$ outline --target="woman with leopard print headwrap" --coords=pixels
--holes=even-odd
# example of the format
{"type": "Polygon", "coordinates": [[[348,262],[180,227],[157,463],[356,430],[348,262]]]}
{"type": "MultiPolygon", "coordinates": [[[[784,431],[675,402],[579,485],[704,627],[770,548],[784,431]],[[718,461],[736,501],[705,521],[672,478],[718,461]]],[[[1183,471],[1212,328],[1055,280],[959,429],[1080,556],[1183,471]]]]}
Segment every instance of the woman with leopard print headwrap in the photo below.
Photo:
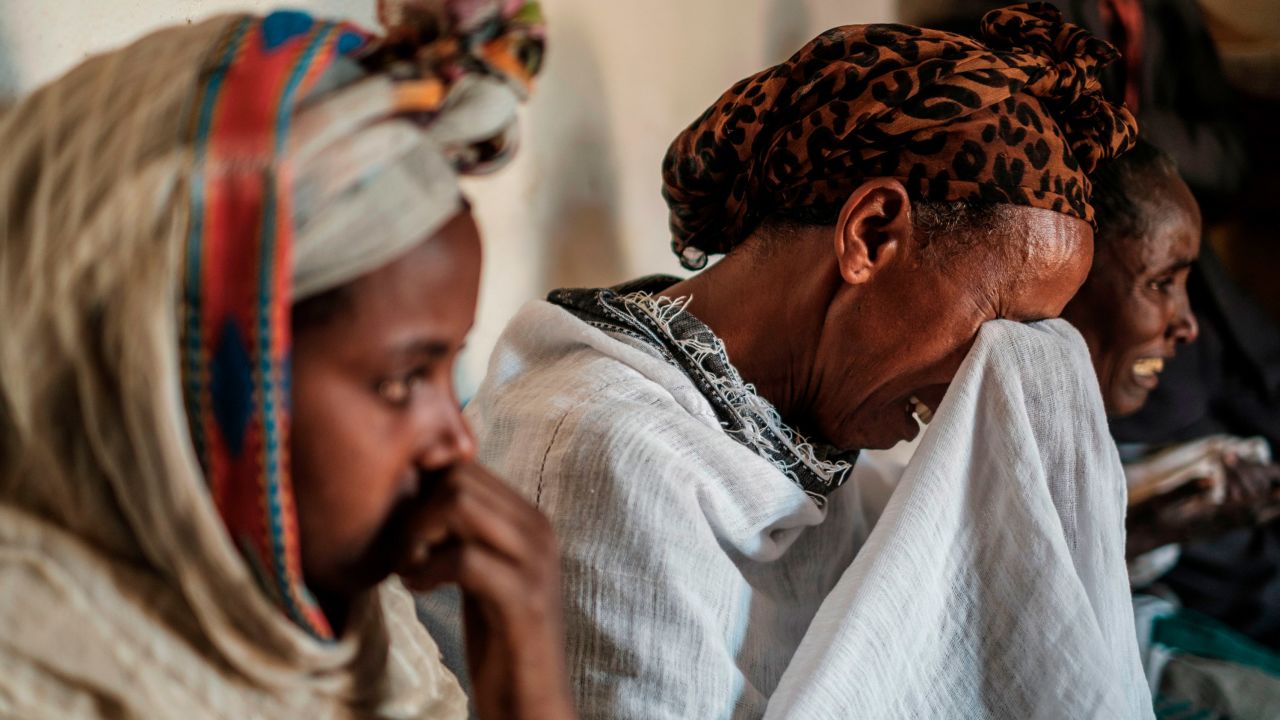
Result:
{"type": "Polygon", "coordinates": [[[1055,7],[1038,2],[991,12],[983,19],[983,41],[902,25],[847,26],[822,33],[788,60],[737,83],[674,140],[662,165],[675,251],[690,270],[705,266],[707,255],[729,253],[714,269],[659,290],[664,297],[694,297],[687,309],[725,340],[736,366],[783,414],[838,448],[888,447],[915,434],[915,409],[935,409],[981,323],[999,318],[1023,322],[1056,317],[1083,281],[1091,262],[1093,213],[1088,175],[1100,161],[1125,151],[1136,139],[1137,127],[1129,111],[1104,99],[1098,74],[1118,53],[1082,29],[1062,22],[1055,7]]]}
{"type": "MultiPolygon", "coordinates": [[[[610,289],[561,290],[521,311],[500,340],[484,384],[468,408],[484,460],[521,488],[551,519],[562,539],[569,661],[581,714],[592,718],[791,717],[1129,717],[1149,715],[1123,565],[1123,484],[1083,341],[1061,322],[1031,329],[1017,323],[1056,317],[1088,273],[1092,252],[1089,170],[1129,146],[1137,132],[1129,112],[1102,99],[1096,74],[1116,53],[1042,4],[990,13],[982,41],[901,25],[846,26],[823,33],[786,61],[737,83],[673,142],[663,169],[677,252],[689,268],[701,268],[710,253],[728,256],[690,279],[648,278],[610,289]],[[888,447],[919,432],[937,411],[935,453],[936,494],[919,497],[868,539],[848,477],[858,449],[888,447]]],[[[426,612],[448,617],[443,599],[426,612]]]]}

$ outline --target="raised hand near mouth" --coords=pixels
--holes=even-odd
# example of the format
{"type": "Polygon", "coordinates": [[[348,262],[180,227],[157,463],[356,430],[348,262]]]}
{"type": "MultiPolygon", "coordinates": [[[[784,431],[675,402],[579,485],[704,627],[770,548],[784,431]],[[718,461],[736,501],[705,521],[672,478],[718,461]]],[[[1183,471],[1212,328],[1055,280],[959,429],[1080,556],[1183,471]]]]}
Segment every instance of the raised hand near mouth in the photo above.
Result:
{"type": "Polygon", "coordinates": [[[407,586],[416,591],[426,591],[455,582],[462,590],[467,656],[476,714],[483,720],[567,720],[575,717],[567,685],[563,647],[558,546],[549,523],[537,509],[478,464],[470,463],[451,468],[427,493],[407,523],[410,548],[398,571],[407,586]]]}

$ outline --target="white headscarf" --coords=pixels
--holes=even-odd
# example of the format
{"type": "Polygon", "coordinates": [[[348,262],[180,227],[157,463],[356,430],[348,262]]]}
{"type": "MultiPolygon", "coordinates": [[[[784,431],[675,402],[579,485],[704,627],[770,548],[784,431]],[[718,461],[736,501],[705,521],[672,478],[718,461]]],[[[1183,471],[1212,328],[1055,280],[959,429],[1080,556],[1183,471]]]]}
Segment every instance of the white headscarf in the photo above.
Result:
{"type": "Polygon", "coordinates": [[[293,214],[296,231],[294,283],[295,302],[343,284],[384,265],[424,241],[463,208],[454,159],[455,150],[508,132],[516,120],[517,98],[509,85],[489,77],[465,77],[452,89],[439,116],[426,128],[412,121],[392,119],[398,105],[395,82],[383,75],[363,79],[302,111],[293,129],[289,158],[296,173],[293,214]],[[377,237],[372,247],[364,238],[377,237]]]}

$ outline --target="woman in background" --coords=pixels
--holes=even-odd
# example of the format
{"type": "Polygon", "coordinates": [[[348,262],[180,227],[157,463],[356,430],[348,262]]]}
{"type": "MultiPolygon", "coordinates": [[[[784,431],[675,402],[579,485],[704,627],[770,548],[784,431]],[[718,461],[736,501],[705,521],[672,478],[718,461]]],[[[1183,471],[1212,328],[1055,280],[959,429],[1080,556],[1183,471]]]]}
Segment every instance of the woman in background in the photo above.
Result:
{"type": "MultiPolygon", "coordinates": [[[[1160,385],[1162,370],[1182,346],[1196,341],[1199,326],[1187,295],[1187,278],[1200,251],[1201,221],[1197,202],[1169,156],[1143,140],[1130,153],[1100,168],[1093,183],[1098,221],[1093,266],[1083,286],[1062,314],[1080,331],[1089,346],[1109,419],[1128,418],[1143,409],[1151,393],[1160,385]]],[[[1153,500],[1150,508],[1137,507],[1128,519],[1131,556],[1164,544],[1251,523],[1275,505],[1271,484],[1280,480],[1280,467],[1232,460],[1228,467],[1228,503],[1218,504],[1197,503],[1192,514],[1184,504],[1175,525],[1160,520],[1172,518],[1175,513],[1156,511],[1162,500],[1153,500]]]]}
{"type": "MultiPolygon", "coordinates": [[[[1094,176],[1093,198],[1098,224],[1093,265],[1084,285],[1062,314],[1078,328],[1089,346],[1109,419],[1123,418],[1139,412],[1160,382],[1160,372],[1181,346],[1195,341],[1199,329],[1187,293],[1187,277],[1200,251],[1201,221],[1198,204],[1171,159],[1148,142],[1140,141],[1130,153],[1100,167],[1094,176]]],[[[1152,595],[1136,595],[1135,600],[1139,638],[1159,717],[1270,718],[1280,699],[1280,657],[1209,618],[1152,595]]],[[[1195,482],[1132,506],[1126,520],[1130,556],[1165,545],[1253,524],[1280,507],[1280,466],[1251,463],[1210,450],[1205,458],[1221,465],[1227,491],[1223,500],[1216,502],[1195,482]]],[[[1225,440],[1244,448],[1246,440],[1225,440]]],[[[1126,472],[1135,477],[1133,464],[1126,472]]]]}
{"type": "Polygon", "coordinates": [[[1181,345],[1195,341],[1199,328],[1187,297],[1186,280],[1199,251],[1201,222],[1198,205],[1170,159],[1147,141],[1141,141],[1127,154],[1099,168],[1093,179],[1097,226],[1093,266],[1081,289],[1063,311],[1063,317],[1073,323],[1086,340],[1096,369],[1108,417],[1119,418],[1134,414],[1144,406],[1150,393],[1157,385],[1164,365],[1181,345]]]}
{"type": "Polygon", "coordinates": [[[385,39],[298,13],[223,17],[154,34],[125,49],[92,59],[0,116],[0,327],[0,622],[0,715],[27,717],[464,717],[467,702],[418,621],[396,574],[417,588],[455,582],[462,588],[477,714],[488,719],[571,717],[561,659],[556,545],[542,515],[473,462],[474,444],[451,389],[452,364],[473,321],[481,257],[478,235],[456,176],[495,167],[509,149],[515,105],[539,64],[543,34],[534,4],[475,2],[415,7],[384,2],[385,39]]]}

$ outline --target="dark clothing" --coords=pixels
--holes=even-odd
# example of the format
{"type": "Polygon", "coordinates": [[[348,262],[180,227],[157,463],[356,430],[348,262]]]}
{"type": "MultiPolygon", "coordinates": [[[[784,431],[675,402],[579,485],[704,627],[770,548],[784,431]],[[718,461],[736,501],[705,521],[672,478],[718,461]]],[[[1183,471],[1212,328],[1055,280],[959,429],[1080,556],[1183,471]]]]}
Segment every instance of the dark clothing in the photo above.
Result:
{"type": "MultiPolygon", "coordinates": [[[[1181,350],[1163,372],[1160,384],[1140,413],[1112,424],[1113,434],[1121,442],[1174,442],[1219,433],[1266,437],[1274,452],[1280,450],[1280,332],[1263,312],[1238,290],[1207,243],[1189,280],[1189,296],[1201,329],[1199,341],[1181,350]]],[[[1240,189],[1246,168],[1243,140],[1233,97],[1198,9],[1192,0],[1149,0],[1144,3],[1143,49],[1138,116],[1142,135],[1174,157],[1180,171],[1200,203],[1206,222],[1212,222],[1240,189]]],[[[1280,521],[1267,526],[1237,530],[1213,540],[1184,544],[1180,562],[1161,580],[1177,593],[1184,606],[1219,619],[1271,648],[1280,648],[1280,521]]],[[[1098,3],[1076,1],[1066,14],[1090,28],[1102,23],[1098,3]]],[[[1120,92],[1124,63],[1115,63],[1104,81],[1120,92]]]]}
{"type": "MultiPolygon", "coordinates": [[[[1182,349],[1165,370],[1160,384],[1140,413],[1112,424],[1117,441],[1159,443],[1182,441],[1217,433],[1265,437],[1274,451],[1280,451],[1280,332],[1266,315],[1244,295],[1228,276],[1207,241],[1189,280],[1188,292],[1201,329],[1199,341],[1182,349]]],[[[1148,0],[1143,3],[1143,50],[1138,117],[1142,135],[1174,157],[1180,172],[1197,197],[1208,224],[1240,190],[1246,168],[1243,138],[1233,97],[1197,6],[1192,0],[1148,0]]],[[[1179,564],[1161,580],[1177,593],[1184,606],[1219,619],[1271,648],[1280,648],[1280,521],[1266,526],[1237,530],[1213,540],[1184,544],[1179,564]]],[[[1101,15],[1098,2],[1075,0],[1065,14],[1084,25],[1100,29],[1101,15]]],[[[1124,63],[1115,63],[1104,80],[1116,92],[1122,92],[1124,63]]]]}

